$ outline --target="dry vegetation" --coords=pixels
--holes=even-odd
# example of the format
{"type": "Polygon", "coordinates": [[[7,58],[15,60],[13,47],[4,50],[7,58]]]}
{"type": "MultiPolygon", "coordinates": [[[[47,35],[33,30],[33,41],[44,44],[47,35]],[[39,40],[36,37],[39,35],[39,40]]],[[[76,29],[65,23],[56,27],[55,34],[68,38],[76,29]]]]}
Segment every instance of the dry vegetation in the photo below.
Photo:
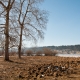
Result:
{"type": "Polygon", "coordinates": [[[23,59],[19,59],[16,57],[10,57],[10,61],[8,62],[3,60],[5,59],[1,58],[0,59],[0,80],[80,80],[80,58],[64,58],[60,57],[48,56],[27,56],[25,57],[25,56],[21,58],[23,59]]]}
{"type": "Polygon", "coordinates": [[[52,50],[48,48],[44,48],[43,52],[45,55],[46,56],[55,56],[57,53],[57,51],[52,51],[52,50]]]}
{"type": "Polygon", "coordinates": [[[26,52],[27,56],[31,56],[33,54],[32,50],[27,50],[26,52]]]}
{"type": "Polygon", "coordinates": [[[43,50],[39,50],[34,52],[35,51],[29,50],[28,50],[24,53],[28,56],[35,56],[33,55],[38,56],[55,56],[57,53],[57,51],[53,50],[52,52],[52,50],[48,48],[44,48],[43,50]]]}

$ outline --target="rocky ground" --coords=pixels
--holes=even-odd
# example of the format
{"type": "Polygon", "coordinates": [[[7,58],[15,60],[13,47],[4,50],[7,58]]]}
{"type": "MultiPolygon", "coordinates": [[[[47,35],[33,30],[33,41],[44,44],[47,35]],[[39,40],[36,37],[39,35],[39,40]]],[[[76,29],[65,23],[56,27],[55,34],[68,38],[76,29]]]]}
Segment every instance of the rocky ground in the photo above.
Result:
{"type": "Polygon", "coordinates": [[[31,57],[22,57],[22,59],[18,59],[17,57],[10,57],[10,61],[9,62],[5,61],[4,62],[4,58],[0,58],[0,80],[80,80],[80,58],[65,58],[61,57],[45,56],[35,56],[31,57]]]}

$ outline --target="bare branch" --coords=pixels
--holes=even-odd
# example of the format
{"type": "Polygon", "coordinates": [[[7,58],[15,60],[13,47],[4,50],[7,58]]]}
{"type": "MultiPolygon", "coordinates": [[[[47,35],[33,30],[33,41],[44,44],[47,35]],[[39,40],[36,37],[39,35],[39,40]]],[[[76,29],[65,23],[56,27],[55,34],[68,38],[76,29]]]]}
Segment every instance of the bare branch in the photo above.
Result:
{"type": "Polygon", "coordinates": [[[4,7],[2,8],[6,9],[6,7],[0,0],[0,4],[4,7]]]}
{"type": "Polygon", "coordinates": [[[10,5],[10,9],[11,9],[15,1],[16,0],[13,0],[11,4],[10,5]]]}

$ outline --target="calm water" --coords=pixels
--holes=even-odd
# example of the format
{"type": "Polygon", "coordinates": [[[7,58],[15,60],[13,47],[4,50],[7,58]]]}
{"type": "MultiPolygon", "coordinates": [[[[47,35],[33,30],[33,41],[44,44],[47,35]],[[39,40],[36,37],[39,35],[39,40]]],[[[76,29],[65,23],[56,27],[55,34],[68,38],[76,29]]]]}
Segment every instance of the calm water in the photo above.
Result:
{"type": "Polygon", "coordinates": [[[58,54],[55,56],[66,57],[80,57],[80,54],[58,54]]]}

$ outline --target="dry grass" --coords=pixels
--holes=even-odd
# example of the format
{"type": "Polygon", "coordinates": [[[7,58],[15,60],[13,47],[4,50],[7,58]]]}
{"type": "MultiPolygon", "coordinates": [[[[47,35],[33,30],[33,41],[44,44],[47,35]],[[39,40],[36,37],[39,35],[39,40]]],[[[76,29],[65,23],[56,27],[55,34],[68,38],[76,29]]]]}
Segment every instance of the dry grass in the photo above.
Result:
{"type": "Polygon", "coordinates": [[[66,58],[60,57],[46,56],[30,56],[26,57],[22,57],[22,59],[18,59],[17,57],[10,57],[10,61],[9,62],[5,61],[4,62],[4,58],[0,58],[0,80],[57,80],[55,79],[60,80],[80,80],[80,75],[79,77],[80,73],[80,58],[66,58]],[[44,65],[45,64],[46,65],[52,63],[54,65],[58,65],[59,66],[61,64],[67,65],[66,64],[68,61],[69,63],[70,68],[72,66],[73,69],[74,67],[74,71],[75,73],[74,74],[66,75],[64,75],[56,77],[50,76],[46,76],[43,78],[37,79],[39,78],[36,79],[32,79],[34,78],[31,79],[26,78],[29,76],[28,73],[29,68],[32,67],[37,66],[35,65],[41,66],[39,65],[44,65]]]}

